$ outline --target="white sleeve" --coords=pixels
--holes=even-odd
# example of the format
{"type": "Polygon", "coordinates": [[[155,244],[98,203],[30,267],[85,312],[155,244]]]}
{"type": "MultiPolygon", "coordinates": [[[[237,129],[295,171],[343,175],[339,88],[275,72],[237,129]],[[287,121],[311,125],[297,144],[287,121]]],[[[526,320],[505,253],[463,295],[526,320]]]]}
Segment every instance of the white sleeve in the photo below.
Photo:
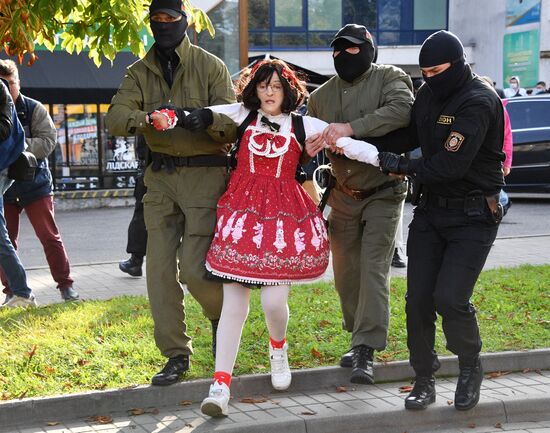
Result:
{"type": "Polygon", "coordinates": [[[336,142],[336,146],[343,149],[346,157],[375,166],[379,166],[378,155],[378,151],[375,146],[367,142],[353,139],[349,137],[341,137],[336,142]]]}
{"type": "Polygon", "coordinates": [[[318,133],[322,133],[324,129],[328,126],[328,123],[316,118],[308,116],[303,116],[303,120],[306,138],[306,139],[313,135],[318,133]]]}
{"type": "Polygon", "coordinates": [[[231,104],[216,105],[208,107],[212,112],[226,115],[234,121],[239,126],[246,118],[249,112],[242,103],[235,103],[231,104]]]}

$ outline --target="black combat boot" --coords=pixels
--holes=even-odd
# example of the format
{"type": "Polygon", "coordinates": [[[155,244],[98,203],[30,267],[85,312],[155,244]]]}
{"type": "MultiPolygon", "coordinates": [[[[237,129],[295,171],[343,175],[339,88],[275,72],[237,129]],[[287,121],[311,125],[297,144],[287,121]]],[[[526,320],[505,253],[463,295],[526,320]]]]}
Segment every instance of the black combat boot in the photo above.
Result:
{"type": "Polygon", "coordinates": [[[217,335],[217,331],[219,322],[219,319],[214,319],[216,320],[211,320],[212,332],[212,354],[215,361],[216,355],[217,335]]]}
{"type": "Polygon", "coordinates": [[[352,383],[367,384],[374,384],[373,358],[374,348],[364,345],[353,346],[353,355],[352,368],[353,368],[350,380],[352,383]]]}
{"type": "Polygon", "coordinates": [[[392,267],[399,268],[405,268],[406,264],[401,255],[398,248],[395,248],[391,264],[392,267]]]}
{"type": "Polygon", "coordinates": [[[459,365],[460,371],[457,383],[457,387],[455,393],[455,399],[454,404],[456,409],[463,411],[471,409],[477,405],[480,397],[480,388],[483,378],[483,371],[480,359],[477,357],[472,360],[464,362],[459,359],[459,365]]]}
{"type": "Polygon", "coordinates": [[[130,258],[125,261],[119,262],[119,269],[123,272],[135,277],[142,276],[143,256],[139,256],[133,253],[130,258]]]}
{"type": "Polygon", "coordinates": [[[163,386],[172,385],[180,380],[185,372],[189,369],[189,355],[180,355],[175,357],[169,358],[164,368],[158,373],[152,377],[152,385],[163,386]]]}
{"type": "Polygon", "coordinates": [[[353,365],[353,348],[352,348],[341,357],[340,362],[340,366],[344,368],[351,368],[353,365]]]}
{"type": "Polygon", "coordinates": [[[435,380],[434,376],[416,376],[414,387],[405,400],[405,408],[412,410],[421,410],[426,408],[430,404],[434,403],[436,398],[435,385],[435,380]]]}

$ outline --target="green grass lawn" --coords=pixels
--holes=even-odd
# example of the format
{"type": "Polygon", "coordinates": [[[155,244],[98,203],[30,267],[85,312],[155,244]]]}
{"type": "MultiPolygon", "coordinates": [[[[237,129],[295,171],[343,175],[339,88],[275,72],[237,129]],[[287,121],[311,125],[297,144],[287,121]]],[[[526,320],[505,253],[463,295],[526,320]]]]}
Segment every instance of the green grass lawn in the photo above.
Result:
{"type": "MultiPolygon", "coordinates": [[[[149,383],[150,378],[164,363],[153,341],[153,324],[145,297],[121,297],[110,300],[52,305],[35,309],[0,309],[0,399],[6,400],[18,398],[78,392],[83,390],[116,388],[149,383]]],[[[473,301],[477,308],[485,352],[550,347],[550,265],[494,270],[484,272],[479,280],[473,301]]],[[[332,284],[321,283],[293,287],[290,299],[290,321],[288,335],[291,365],[293,369],[337,364],[340,355],[348,349],[349,337],[342,329],[338,297],[332,284]]],[[[235,369],[235,375],[270,371],[267,352],[268,336],[257,292],[252,295],[251,307],[235,369]]],[[[186,297],[189,331],[192,336],[195,351],[187,379],[212,376],[214,365],[210,350],[211,338],[210,324],[201,313],[198,304],[190,297],[186,297]]],[[[376,353],[379,361],[407,359],[404,299],[406,281],[397,277],[391,283],[391,323],[387,351],[376,353]]],[[[448,355],[439,326],[437,341],[437,352],[448,355]]]]}

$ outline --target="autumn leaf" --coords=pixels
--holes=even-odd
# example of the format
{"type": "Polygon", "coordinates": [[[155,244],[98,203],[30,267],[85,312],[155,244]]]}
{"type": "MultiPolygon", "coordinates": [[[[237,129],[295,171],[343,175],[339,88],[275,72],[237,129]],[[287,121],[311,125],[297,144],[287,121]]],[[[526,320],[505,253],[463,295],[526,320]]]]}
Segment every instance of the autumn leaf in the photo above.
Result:
{"type": "Polygon", "coordinates": [[[311,354],[316,358],[322,360],[323,358],[322,354],[315,348],[313,347],[311,350],[311,354]]]}
{"type": "Polygon", "coordinates": [[[35,345],[33,345],[30,351],[25,354],[29,357],[29,361],[33,358],[36,352],[37,348],[37,346],[35,345]]]}
{"type": "Polygon", "coordinates": [[[137,416],[142,415],[146,413],[146,410],[141,408],[133,408],[128,410],[128,414],[132,416],[137,416]]]}
{"type": "Polygon", "coordinates": [[[91,361],[81,359],[77,361],[77,364],[80,366],[84,366],[89,364],[90,362],[91,361]]]}
{"type": "Polygon", "coordinates": [[[265,370],[267,367],[264,365],[260,364],[256,364],[255,367],[256,368],[260,370],[265,370]]]}
{"type": "Polygon", "coordinates": [[[502,372],[503,371],[498,371],[496,372],[492,372],[488,374],[488,378],[492,379],[497,378],[502,376],[507,375],[511,373],[510,371],[506,371],[502,372]]]}
{"type": "Polygon", "coordinates": [[[312,416],[310,415],[315,415],[318,413],[311,411],[305,411],[300,413],[301,415],[305,415],[312,416]]]}
{"type": "Polygon", "coordinates": [[[97,415],[88,418],[89,421],[98,423],[99,424],[108,424],[112,423],[113,419],[111,416],[103,416],[97,415]]]}
{"type": "Polygon", "coordinates": [[[26,390],[20,394],[17,398],[19,399],[23,399],[26,395],[28,393],[28,389],[26,390]]]}
{"type": "Polygon", "coordinates": [[[476,424],[474,423],[470,423],[469,425],[468,423],[468,428],[471,428],[472,429],[476,427],[476,424]]]}
{"type": "Polygon", "coordinates": [[[53,421],[46,422],[46,425],[49,426],[55,426],[60,424],[60,422],[54,421],[53,421]]]}
{"type": "Polygon", "coordinates": [[[48,377],[44,374],[38,372],[34,372],[33,374],[38,377],[44,379],[48,377]]]}
{"type": "Polygon", "coordinates": [[[410,385],[404,385],[399,387],[399,392],[402,393],[408,393],[412,391],[413,387],[410,385]]]}
{"type": "Polygon", "coordinates": [[[336,392],[339,393],[347,392],[347,388],[344,386],[337,386],[336,388],[336,392]]]}
{"type": "Polygon", "coordinates": [[[246,398],[241,399],[240,402],[248,404],[252,404],[261,403],[267,402],[267,398],[259,397],[261,398],[244,397],[246,398]]]}
{"type": "Polygon", "coordinates": [[[45,369],[46,373],[51,374],[55,372],[57,370],[53,367],[46,367],[45,369]]]}
{"type": "Polygon", "coordinates": [[[449,406],[453,404],[455,402],[452,400],[447,400],[447,405],[449,405],[449,406]]]}
{"type": "Polygon", "coordinates": [[[318,324],[318,325],[320,328],[324,328],[329,325],[332,324],[327,320],[321,320],[318,324]]]}
{"type": "Polygon", "coordinates": [[[496,428],[502,429],[500,428],[502,428],[502,424],[499,422],[497,422],[494,426],[496,428]]]}
{"type": "Polygon", "coordinates": [[[189,400],[182,400],[179,404],[179,405],[184,406],[188,406],[193,404],[193,402],[189,400]]]}

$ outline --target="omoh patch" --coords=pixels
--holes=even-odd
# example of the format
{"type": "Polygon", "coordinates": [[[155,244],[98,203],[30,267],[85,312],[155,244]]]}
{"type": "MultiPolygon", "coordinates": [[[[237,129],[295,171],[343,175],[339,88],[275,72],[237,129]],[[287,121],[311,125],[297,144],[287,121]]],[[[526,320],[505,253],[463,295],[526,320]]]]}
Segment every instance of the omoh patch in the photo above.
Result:
{"type": "Polygon", "coordinates": [[[464,140],[464,136],[457,132],[451,132],[447,139],[445,143],[445,149],[450,152],[457,152],[461,146],[464,140]]]}

